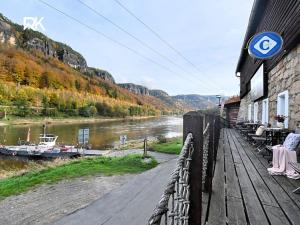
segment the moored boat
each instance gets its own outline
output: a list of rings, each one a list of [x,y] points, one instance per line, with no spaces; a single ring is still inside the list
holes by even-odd
[[[27,141],[23,142],[19,141],[20,145],[12,146],[0,146],[0,153],[4,155],[16,156],[25,157],[48,158],[60,158],[58,157],[67,158],[76,157],[80,156],[80,153],[76,151],[75,147],[71,145],[66,145],[60,146],[56,144],[58,136],[51,134],[46,134],[46,128],[44,125],[44,133],[40,134],[39,141],[38,145],[30,144],[30,128],[28,131],[27,137]]]

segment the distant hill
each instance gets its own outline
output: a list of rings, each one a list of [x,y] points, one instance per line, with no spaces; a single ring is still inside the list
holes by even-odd
[[[190,107],[196,109],[205,109],[214,107],[219,104],[219,100],[217,99],[215,95],[204,95],[190,94],[188,95],[180,95],[172,96],[173,99],[181,101],[188,105]],[[227,97],[223,96],[222,97],[223,100],[227,99]]]
[[[131,92],[140,95],[148,96],[152,96],[158,98],[164,102],[164,103],[170,107],[177,107],[182,108],[188,110],[194,110],[212,108],[219,104],[219,100],[217,99],[215,95],[199,95],[195,94],[183,95],[169,96],[165,91],[159,90],[151,90],[144,86],[131,83],[125,83],[121,84],[118,84],[120,87],[125,88]],[[223,96],[222,97],[223,100],[227,99],[227,97]]]

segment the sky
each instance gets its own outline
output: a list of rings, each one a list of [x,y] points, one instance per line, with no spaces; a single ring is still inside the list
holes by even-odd
[[[65,43],[83,55],[89,66],[107,70],[113,75],[117,83],[129,82],[147,86],[152,89],[162,89],[171,95],[184,94],[206,94],[214,95],[219,94],[229,96],[239,94],[239,80],[235,75],[235,70],[247,27],[253,0],[134,0],[118,0],[180,53],[184,58],[179,55],[165,44],[121,7],[113,0],[81,0],[96,11],[90,10],[77,0],[41,0],[76,19],[80,24],[45,5],[39,0],[0,0],[0,12],[14,22],[23,24],[23,17],[35,17],[39,19],[43,17],[42,24],[45,30],[39,27],[39,30],[54,40]],[[105,16],[124,30],[140,40],[136,40],[101,17],[95,11]],[[99,34],[103,33],[123,45],[121,46]],[[90,29],[80,23],[88,25]]]

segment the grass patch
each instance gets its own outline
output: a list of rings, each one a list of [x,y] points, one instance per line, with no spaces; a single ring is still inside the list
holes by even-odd
[[[13,195],[19,194],[39,185],[44,184],[51,184],[65,179],[69,179],[83,176],[99,174],[100,173],[106,175],[126,174],[127,173],[139,173],[145,171],[154,167],[157,165],[157,161],[153,158],[148,162],[144,161],[142,155],[128,155],[123,157],[97,157],[74,160],[68,163],[52,168],[50,168],[36,172],[30,172],[20,176],[15,176],[0,180],[0,198],[4,198]]]
[[[168,139],[167,138],[166,143],[157,143],[150,145],[150,148],[154,151],[171,154],[179,154],[181,152],[182,146],[182,139],[180,138],[171,138],[173,139]]]

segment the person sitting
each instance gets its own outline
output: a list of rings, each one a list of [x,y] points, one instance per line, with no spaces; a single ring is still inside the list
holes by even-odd
[[[269,174],[274,175],[285,175],[290,178],[294,179],[298,179],[300,178],[300,174],[295,171],[288,162],[295,163],[297,162],[297,151],[296,151],[300,145],[300,134],[290,133],[286,138],[283,144],[284,145],[277,145],[272,147],[273,155],[272,164],[272,168],[268,168],[268,170]]]

